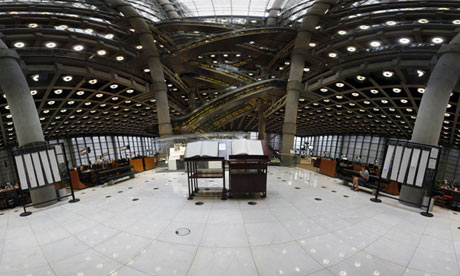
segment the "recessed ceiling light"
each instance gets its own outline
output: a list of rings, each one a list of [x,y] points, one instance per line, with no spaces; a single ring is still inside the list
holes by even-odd
[[[360,24],[359,29],[364,30],[366,30],[370,28],[370,26],[368,25],[361,25]]]
[[[74,78],[72,76],[68,75],[64,76],[62,78],[65,82],[69,82]]]
[[[378,94],[379,91],[375,89],[371,89],[370,92],[373,94]]]
[[[114,84],[110,85],[111,90],[112,89],[114,89],[118,88],[118,84]]]
[[[381,42],[379,41],[372,41],[371,43],[370,41],[370,46],[373,47],[380,47],[381,46]]]
[[[120,99],[117,97],[112,97],[112,101],[113,99],[114,101]]]
[[[147,68],[143,70],[145,71],[143,72],[149,73],[150,71],[151,70]]]
[[[102,93],[98,93],[97,95],[96,93],[96,97],[100,98],[104,96],[103,95]]]
[[[444,39],[440,37],[433,37],[431,41],[436,44],[440,44],[444,42]]]
[[[355,106],[355,103],[351,102],[348,104],[351,106]]]
[[[418,88],[417,91],[422,94],[425,92],[425,88]]]
[[[460,24],[460,20],[453,20],[452,23],[454,24],[458,24],[456,25]]]
[[[14,47],[17,48],[22,48],[26,45],[25,44],[24,42],[16,42],[15,44],[14,42]]]
[[[117,56],[116,59],[118,61],[123,61],[124,59],[124,57],[122,56]]]
[[[93,29],[89,28],[84,30],[85,32],[86,33],[91,34],[95,31]]]
[[[75,93],[80,96],[83,95],[84,95],[85,92],[83,91],[79,91]]]
[[[299,98],[300,103],[301,102],[305,101],[305,99],[303,98]]]
[[[366,77],[361,75],[357,75],[356,78],[357,80],[362,81],[366,80]]]
[[[412,112],[413,110],[409,108],[407,108],[406,111],[408,112]]]
[[[368,101],[364,101],[364,104],[368,104],[367,105],[371,103]]]
[[[320,91],[324,93],[329,91],[328,90],[327,88],[326,88],[321,88]]]
[[[135,32],[135,29],[132,28],[128,29],[132,32]]]
[[[107,54],[106,50],[98,50],[97,53],[98,55],[102,56]]]
[[[142,45],[138,45],[137,44],[136,49],[140,50],[144,48],[143,47]]]
[[[75,51],[80,51],[84,50],[84,46],[79,44],[78,45],[74,45],[73,48]]]
[[[58,89],[54,90],[54,93],[58,95],[61,94],[62,94],[63,90],[61,89]]]
[[[29,28],[34,28],[38,27],[38,24],[34,23],[31,23],[29,24],[28,25]]]
[[[131,103],[131,100],[126,100],[125,103],[127,103],[127,104]]]
[[[311,47],[315,47],[318,45],[316,43],[312,42],[310,42],[309,45]],[[460,24],[460,23],[459,22],[459,24]]]
[[[68,110],[64,109],[63,109],[59,112],[64,113]],[[58,119],[58,117],[55,118]],[[60,117],[59,116],[59,118],[60,118]]]
[[[400,38],[399,41],[399,43],[403,44],[407,44],[411,42],[410,38]]]
[[[54,48],[58,45],[54,42],[48,42],[44,45],[48,48]]]
[[[113,39],[114,35],[115,34],[106,34],[105,37],[107,39]]]
[[[348,46],[347,49],[348,52],[354,52],[358,49],[354,46]]]
[[[386,100],[382,100],[381,101],[383,104],[387,104],[389,102]]]
[[[73,101],[68,101],[67,104],[72,105],[76,102]]]
[[[394,88],[392,89],[394,93],[400,93],[402,90],[399,88]]]
[[[32,96],[36,95],[38,93],[37,90],[31,90],[30,92]]]
[[[429,23],[429,20],[425,19],[420,19],[416,22],[423,24]]]
[[[132,93],[135,91],[132,89],[128,89],[126,92],[131,94]]]
[[[409,102],[405,99],[401,99],[400,102],[404,104],[408,103]]]
[[[305,72],[309,72],[310,70],[310,68],[306,67],[302,70]]]
[[[386,25],[391,26],[393,26],[397,24],[397,22],[393,21],[388,21],[387,20]]]
[[[346,35],[347,33],[347,31],[343,30],[339,30],[337,33],[340,35]]]
[[[339,99],[343,99],[343,96],[339,95],[337,95],[336,98]]]
[[[84,104],[88,106],[91,105],[91,102],[85,102]]]
[[[450,117],[450,114],[449,113],[445,113],[445,117]]]
[[[88,81],[91,85],[93,85],[97,83],[99,81],[96,79],[92,79]]]
[[[355,92],[354,93],[353,91],[352,96],[357,97],[359,96],[359,93]]]
[[[336,58],[337,57],[337,53],[332,52],[327,55],[332,58]]]
[[[425,71],[421,70],[417,70],[417,73],[418,77],[423,77],[425,75]]]
[[[69,27],[66,25],[61,25],[57,26],[58,29],[62,29],[65,30]]]
[[[47,110],[43,110],[43,113],[47,114],[48,113],[51,111]]]
[[[336,86],[340,88],[345,86],[344,85],[344,84],[340,82],[336,83]]]
[[[50,105],[52,105],[56,102],[54,101],[48,101],[49,106]]]
[[[394,74],[394,72],[390,71],[383,71],[382,74],[383,76],[389,78],[393,76]]]

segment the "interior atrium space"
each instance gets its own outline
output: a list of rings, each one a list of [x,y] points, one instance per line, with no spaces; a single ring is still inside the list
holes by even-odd
[[[99,0],[0,0],[0,276],[269,276],[273,275],[352,276],[460,276],[460,0]]]

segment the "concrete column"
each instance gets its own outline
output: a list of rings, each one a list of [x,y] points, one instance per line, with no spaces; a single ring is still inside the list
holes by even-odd
[[[442,45],[438,53],[439,57],[425,89],[417,116],[412,136],[411,142],[437,146],[439,141],[445,115],[449,101],[450,95],[458,83],[460,76],[460,32],[452,40],[449,44]],[[400,193],[400,199],[402,203],[410,203],[417,206],[421,205],[425,191],[410,186],[402,185]]]
[[[191,88],[188,94],[189,106],[192,110],[196,108],[196,102],[195,98],[197,94],[195,88]]]
[[[14,124],[19,147],[30,147],[42,144],[46,144],[40,122],[37,110],[26,79],[18,62],[20,59],[16,52],[9,49],[4,42],[0,39],[0,67],[2,71],[0,75],[0,87],[6,96]],[[31,200],[33,204],[48,201],[47,203],[36,205],[37,208],[51,205],[57,202],[57,195],[54,185],[45,185],[30,189]]]
[[[0,39],[0,67],[2,71],[0,75],[0,86],[3,92],[5,93],[12,117],[19,147],[23,147],[28,145],[32,145],[38,143],[45,143],[45,141],[42,129],[37,110],[26,79],[22,70],[18,62],[20,58],[15,51],[9,49],[4,42]]]
[[[303,18],[302,23],[298,32],[291,56],[289,80],[287,86],[287,95],[285,109],[285,114],[283,128],[282,148],[281,155],[283,165],[292,165],[293,161],[293,156],[290,152],[293,148],[294,139],[296,132],[296,122],[299,96],[303,89],[302,79],[305,60],[311,38],[312,33],[319,22],[321,16],[337,2],[334,0],[317,0],[309,9]]]
[[[272,27],[277,25],[277,20],[279,16],[281,9],[286,0],[275,0],[275,1],[269,10],[269,13],[266,26]]]
[[[458,33],[449,44],[443,45],[438,53],[439,58],[434,68],[424,92],[420,106],[418,111],[411,141],[413,142],[437,146],[442,128],[445,115],[449,101],[450,95],[458,83],[460,76],[460,33]]]
[[[130,24],[137,34],[140,42],[143,47],[144,57],[148,66],[149,66],[152,83],[151,91],[155,94],[160,137],[164,137],[172,135],[172,130],[170,118],[167,91],[164,75],[163,68],[158,50],[155,44],[153,35],[148,25],[143,18],[130,4],[126,3],[122,0],[106,0],[104,1],[120,12],[128,19]]]
[[[169,19],[179,19],[181,18],[177,12],[176,8],[173,6],[169,0],[158,0],[159,4],[162,5],[163,9],[167,12]]]
[[[265,107],[266,106],[261,104],[261,105],[258,106],[258,139],[261,140],[265,140],[266,132],[265,134],[266,128],[266,121],[264,115]]]

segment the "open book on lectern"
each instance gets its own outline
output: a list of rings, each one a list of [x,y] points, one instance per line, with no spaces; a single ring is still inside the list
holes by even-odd
[[[232,155],[264,155],[264,151],[263,150],[261,141],[257,140],[252,140],[238,139],[240,140],[236,140],[232,141]]]
[[[186,151],[185,154],[185,158],[202,157],[218,157],[218,141],[196,141],[198,142],[187,143]]]

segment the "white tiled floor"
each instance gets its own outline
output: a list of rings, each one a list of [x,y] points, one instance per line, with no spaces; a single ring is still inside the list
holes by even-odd
[[[389,199],[380,204],[369,202],[370,195],[363,192],[354,192],[334,179],[301,169],[277,167],[269,167],[267,198],[235,199],[228,200],[197,198],[192,201],[186,200],[186,177],[184,173],[151,171],[138,174],[136,178],[111,186],[90,188],[76,193],[81,201],[75,204],[63,203],[44,209],[30,209],[34,213],[28,217],[20,217],[21,209],[2,211],[0,217],[0,276],[91,276],[115,276],[182,275],[197,276],[308,275],[319,276],[382,275],[426,276],[459,275],[460,243],[460,215],[446,209],[435,209],[433,218],[426,218],[419,215],[420,210],[409,208]],[[192,232],[186,236],[179,236],[175,233],[178,228],[189,228]],[[248,201],[256,201],[258,205],[248,205]],[[198,200],[205,203],[200,206],[194,205]],[[217,185],[217,181],[206,183]]]

